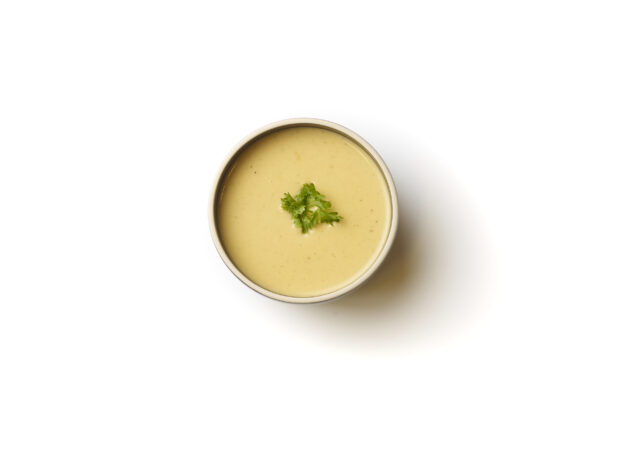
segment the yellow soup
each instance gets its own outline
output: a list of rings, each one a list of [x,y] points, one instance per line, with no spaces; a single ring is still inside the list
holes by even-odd
[[[335,291],[354,281],[368,269],[380,252],[385,242],[391,224],[391,201],[386,181],[380,169],[368,153],[354,141],[331,130],[315,127],[289,127],[268,134],[247,146],[239,155],[225,176],[218,198],[216,210],[218,232],[224,248],[234,265],[248,278],[265,289],[287,296],[312,297]],[[304,184],[312,182],[344,219],[332,225],[320,223],[304,235],[294,224],[290,214],[282,209],[280,199],[287,192],[295,196]]]

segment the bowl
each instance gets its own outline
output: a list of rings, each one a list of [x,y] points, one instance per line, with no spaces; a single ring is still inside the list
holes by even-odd
[[[309,118],[294,118],[271,123],[249,134],[238,143],[234,147],[223,162],[215,177],[209,202],[209,223],[211,235],[217,251],[227,268],[245,285],[264,296],[276,300],[291,303],[317,303],[336,299],[353,291],[367,281],[378,269],[383,262],[392,246],[396,234],[398,223],[398,206],[396,189],[391,175],[384,161],[372,146],[356,133],[338,124],[325,120]],[[235,162],[251,144],[275,132],[293,127],[314,127],[334,132],[344,137],[362,149],[375,164],[383,176],[388,193],[390,206],[390,223],[378,253],[361,274],[335,290],[312,296],[299,296],[282,294],[269,290],[252,280],[236,266],[226,251],[223,243],[217,218],[217,208],[225,179],[234,167]]]

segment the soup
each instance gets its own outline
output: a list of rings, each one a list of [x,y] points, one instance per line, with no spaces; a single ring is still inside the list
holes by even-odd
[[[268,290],[285,296],[312,297],[335,291],[351,283],[368,269],[381,251],[389,232],[391,221],[391,198],[387,183],[379,167],[370,155],[352,139],[326,128],[314,127],[287,127],[266,134],[251,143],[242,150],[224,176],[216,204],[216,225],[223,248],[235,266],[253,282]],[[341,221],[331,224],[318,224],[305,234],[294,224],[291,214],[281,208],[281,199],[286,191],[295,196],[305,183],[314,183],[316,188],[342,217]]]

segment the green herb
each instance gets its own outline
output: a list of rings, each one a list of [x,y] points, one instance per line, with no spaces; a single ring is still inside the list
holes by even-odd
[[[330,211],[331,203],[325,200],[325,196],[319,193],[316,189],[314,183],[305,183],[296,197],[292,197],[289,193],[285,193],[281,201],[281,207],[285,210],[290,213],[294,222],[297,227],[301,228],[303,233],[307,232],[317,224],[324,222],[330,224],[338,222],[343,218],[335,212]]]

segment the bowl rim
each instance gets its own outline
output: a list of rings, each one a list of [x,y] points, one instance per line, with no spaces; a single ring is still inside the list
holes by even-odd
[[[324,302],[338,298],[355,290],[367,281],[378,269],[388,254],[393,244],[397,232],[399,217],[399,212],[396,188],[390,172],[382,158],[368,142],[351,130],[334,122],[316,118],[290,118],[270,123],[250,133],[237,143],[227,155],[217,171],[210,193],[208,214],[210,231],[213,242],[219,255],[229,270],[242,282],[247,286],[263,296],[283,302],[305,304]],[[380,169],[386,181],[391,201],[391,220],[388,234],[380,252],[369,267],[358,277],[353,281],[336,290],[316,296],[307,297],[287,296],[265,289],[248,278],[236,267],[227,254],[220,239],[216,221],[216,207],[221,183],[233,162],[246,146],[260,138],[277,130],[291,127],[315,127],[324,128],[346,136],[361,146],[372,158]]]

